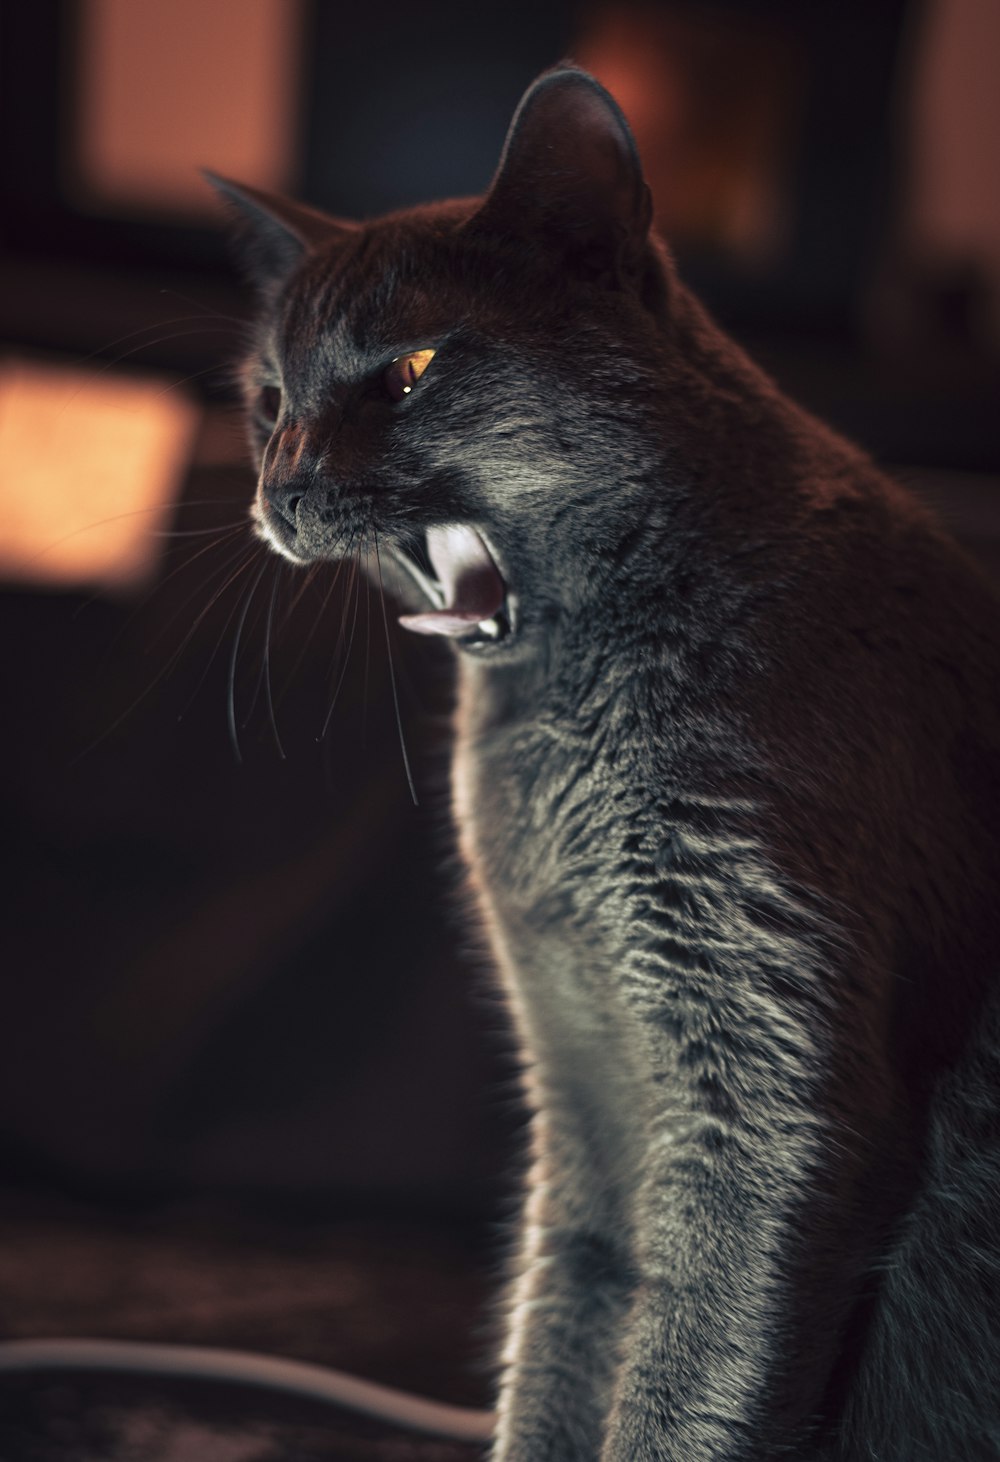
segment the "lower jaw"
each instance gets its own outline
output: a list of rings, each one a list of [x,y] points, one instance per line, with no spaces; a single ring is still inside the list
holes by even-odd
[[[438,635],[452,640],[460,649],[481,650],[508,640],[513,634],[511,612],[506,602],[491,617],[478,621],[456,615],[452,617],[441,611],[402,615],[399,621],[402,626],[412,632],[428,635]]]

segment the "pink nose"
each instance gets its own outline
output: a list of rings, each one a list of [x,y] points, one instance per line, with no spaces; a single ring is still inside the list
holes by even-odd
[[[291,421],[273,434],[265,450],[261,479],[261,488],[265,504],[291,528],[295,529],[297,508],[306,492],[314,470],[314,455],[310,449],[308,431],[299,423]]]

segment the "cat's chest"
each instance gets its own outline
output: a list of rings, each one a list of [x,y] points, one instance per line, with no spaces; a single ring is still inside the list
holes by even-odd
[[[453,773],[454,805],[462,849],[492,915],[521,940],[565,944],[584,932],[590,949],[605,946],[612,937],[623,856],[638,803],[637,784],[643,779],[632,752],[609,724],[599,732],[541,707],[514,723],[483,727],[480,706],[467,704],[462,707]]]

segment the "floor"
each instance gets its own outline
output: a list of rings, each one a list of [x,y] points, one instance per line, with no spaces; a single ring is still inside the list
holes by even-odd
[[[88,1335],[230,1346],[308,1359],[454,1404],[486,1408],[491,1403],[488,1370],[488,1265],[460,1235],[393,1225],[279,1226],[241,1222],[224,1213],[166,1213],[110,1219],[99,1212],[9,1198],[0,1204],[0,1296],[3,1336]],[[473,1446],[418,1437],[279,1394],[208,1383],[52,1373],[0,1378],[0,1456],[4,1462],[314,1462],[461,1462],[479,1455]]]

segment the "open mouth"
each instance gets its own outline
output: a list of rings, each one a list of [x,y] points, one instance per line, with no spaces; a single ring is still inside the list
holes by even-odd
[[[507,585],[482,535],[469,525],[450,524],[429,528],[416,552],[402,556],[406,567],[433,607],[417,613],[399,616],[399,624],[416,633],[445,635],[469,647],[499,642],[512,632],[512,620]]]

